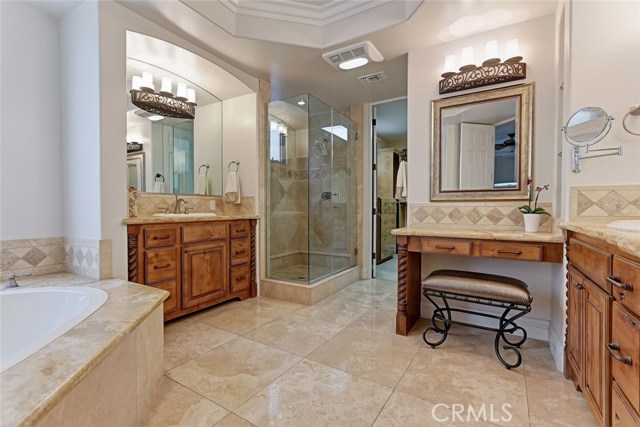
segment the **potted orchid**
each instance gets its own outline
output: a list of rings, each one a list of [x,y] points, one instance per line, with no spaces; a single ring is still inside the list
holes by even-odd
[[[540,224],[541,215],[551,215],[543,208],[538,206],[538,201],[541,191],[550,189],[548,184],[541,187],[536,187],[532,192],[532,180],[530,177],[525,181],[528,188],[528,204],[518,208],[523,214],[525,225],[525,232],[537,232]],[[535,199],[534,196],[534,191],[535,193]],[[533,208],[532,205],[532,200],[533,202]]]

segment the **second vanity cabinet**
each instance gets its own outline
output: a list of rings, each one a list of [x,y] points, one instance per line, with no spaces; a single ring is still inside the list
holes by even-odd
[[[128,248],[129,280],[169,291],[171,296],[164,302],[164,316],[166,321],[234,298],[244,299],[256,296],[255,267],[255,219],[248,220],[210,221],[161,224],[137,224],[128,226]]]
[[[616,246],[590,236],[568,231],[566,235],[568,264],[567,279],[567,331],[565,353],[565,376],[573,381],[577,388],[582,390],[600,426],[631,427],[640,425],[640,260],[638,256],[621,251]]]

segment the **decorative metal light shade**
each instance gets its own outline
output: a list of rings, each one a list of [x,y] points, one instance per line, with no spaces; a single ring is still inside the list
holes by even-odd
[[[157,93],[133,89],[130,91],[132,103],[136,106],[144,110],[161,116],[188,119],[195,119],[195,110],[196,104],[178,98]]]
[[[501,63],[491,65],[489,60],[482,66],[467,70],[462,70],[457,73],[446,73],[442,75],[443,79],[439,83],[439,93],[443,94],[485,86],[506,82],[518,80],[526,78],[526,63],[515,62],[522,59],[521,57],[516,57]]]

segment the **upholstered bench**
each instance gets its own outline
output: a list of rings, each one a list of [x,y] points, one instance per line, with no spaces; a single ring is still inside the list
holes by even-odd
[[[531,311],[532,297],[525,282],[514,278],[482,273],[453,270],[437,270],[430,274],[422,283],[423,294],[435,307],[432,319],[433,326],[427,328],[423,334],[423,340],[433,348],[445,342],[452,324],[456,324],[496,332],[496,337],[494,342],[496,355],[500,361],[507,369],[516,368],[522,364],[522,357],[519,348],[527,339],[527,332],[514,322]],[[500,307],[505,309],[501,316],[460,308],[451,308],[448,301],[452,299],[484,305]],[[452,319],[452,312],[464,313],[498,320],[498,327],[493,328]],[[513,351],[517,358],[516,363],[510,363],[504,359],[500,352],[500,340],[505,342],[501,349]],[[504,334],[513,334],[519,330],[523,336],[517,341],[511,341]],[[437,341],[431,341],[426,337],[429,331],[434,331],[442,337]],[[434,298],[442,300],[442,307],[437,304]]]

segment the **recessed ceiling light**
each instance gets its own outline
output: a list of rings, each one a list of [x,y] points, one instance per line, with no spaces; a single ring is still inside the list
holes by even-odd
[[[348,70],[362,66],[366,65],[369,62],[367,58],[363,57],[359,57],[361,58],[356,58],[343,62],[339,64],[339,68],[340,68],[344,70]]]
[[[158,121],[163,119],[164,117],[160,115],[154,115],[147,117],[149,120],[154,121]]]

